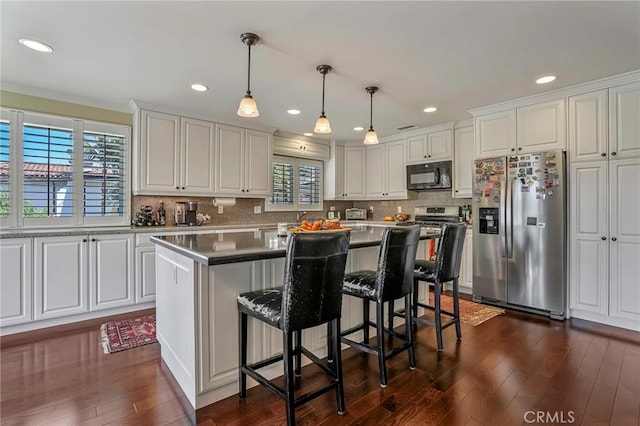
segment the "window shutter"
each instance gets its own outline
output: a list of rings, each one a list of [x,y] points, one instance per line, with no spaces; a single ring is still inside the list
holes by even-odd
[[[1,120],[0,123],[0,218],[8,218],[11,209],[10,184],[9,180],[10,166],[10,137],[11,127],[9,122],[5,120]]]
[[[307,165],[300,165],[298,174],[299,184],[298,204],[302,206],[321,205],[321,185],[322,181],[321,168],[317,166]]]
[[[287,206],[293,206],[295,202],[294,190],[295,184],[295,169],[294,165],[281,162],[277,162],[273,161],[272,168],[273,192],[270,201],[272,205]]]

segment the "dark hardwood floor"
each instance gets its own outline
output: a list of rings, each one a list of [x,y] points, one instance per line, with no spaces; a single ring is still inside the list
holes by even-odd
[[[344,352],[347,411],[342,417],[336,413],[334,393],[329,393],[299,408],[296,417],[299,424],[358,425],[384,424],[415,425],[441,424],[450,425],[572,424],[638,425],[640,420],[640,334],[580,320],[559,322],[532,315],[510,311],[476,327],[462,325],[463,339],[457,343],[453,328],[445,330],[444,353],[435,351],[435,337],[432,327],[421,326],[417,334],[417,370],[409,371],[406,355],[402,354],[389,362],[389,386],[384,389],[379,387],[376,359],[350,349]],[[99,326],[92,326],[76,331],[66,329],[52,338],[41,332],[1,340],[1,425],[100,425],[104,424],[127,425],[185,424],[228,425],[285,424],[284,403],[262,387],[251,388],[244,402],[233,396],[193,413],[170,373],[159,360],[160,349],[157,343],[109,355],[102,354]],[[307,366],[303,371],[302,388],[314,385],[325,379],[315,366]]]

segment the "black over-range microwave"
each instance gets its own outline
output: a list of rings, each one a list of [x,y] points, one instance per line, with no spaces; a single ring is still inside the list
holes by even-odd
[[[451,181],[452,161],[445,161],[443,162],[433,162],[421,164],[407,165],[407,189],[415,191],[428,190],[451,189]]]

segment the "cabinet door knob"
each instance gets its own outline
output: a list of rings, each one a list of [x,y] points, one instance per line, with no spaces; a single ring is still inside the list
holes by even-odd
[[[603,236],[602,238],[601,236],[601,240],[605,241],[606,239],[607,238]]]
[[[614,237],[610,239],[613,241],[617,241],[617,239],[618,238]]]
[[[427,156],[423,156],[423,158],[427,158]]]
[[[515,152],[515,148],[511,148],[512,153],[514,150]]]
[[[522,147],[519,147],[518,150],[522,150]]]
[[[91,241],[94,242],[97,240],[94,238],[92,238]]]
[[[603,157],[606,157],[606,153],[601,153],[602,158]]]
[[[176,186],[176,189],[179,190],[180,189],[179,186]]]
[[[185,187],[183,185],[182,190],[185,190]]]
[[[81,241],[86,243],[87,241],[87,239],[84,239]]]
[[[431,158],[431,155],[428,155],[428,158]]]
[[[616,156],[617,153],[615,151],[611,153],[612,156]]]
[[[455,192],[459,192],[459,190],[455,190]]]

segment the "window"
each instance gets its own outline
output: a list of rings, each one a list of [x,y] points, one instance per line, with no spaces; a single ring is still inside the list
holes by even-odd
[[[0,206],[0,219],[4,210],[8,210],[8,216],[17,218],[11,221],[10,226],[41,226],[124,225],[130,223],[128,166],[129,156],[129,137],[130,131],[128,127],[18,111],[1,110],[3,119],[0,123],[0,192],[3,202]],[[14,132],[13,139],[9,135],[9,129]],[[12,185],[17,189],[12,196]],[[17,180],[18,184],[12,184],[10,180]],[[11,159],[9,153],[16,153]]]
[[[272,164],[272,171],[273,189],[272,196],[265,204],[265,211],[293,211],[300,210],[323,211],[323,174],[323,162],[305,159],[274,156]]]

